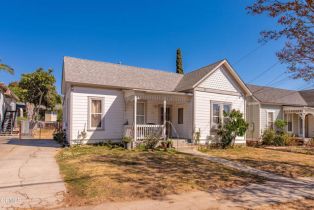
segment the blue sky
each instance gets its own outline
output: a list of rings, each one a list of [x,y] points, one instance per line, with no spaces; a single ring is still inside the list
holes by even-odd
[[[40,67],[46,68],[52,68],[57,79],[58,90],[60,91],[61,81],[62,62],[63,56],[70,56],[82,58],[124,64],[175,72],[175,62],[176,48],[182,48],[184,69],[186,73],[226,57],[244,81],[264,85],[293,89],[303,89],[309,85],[301,80],[291,80],[288,75],[283,73],[286,69],[284,65],[276,64],[277,60],[275,53],[283,46],[283,42],[271,42],[261,47],[258,41],[260,30],[276,27],[274,21],[268,17],[248,15],[245,7],[250,4],[251,0],[213,0],[209,1],[161,0],[134,0],[90,1],[72,0],[37,0],[19,1],[13,0],[7,1],[1,0],[0,34],[0,59],[14,68],[16,72],[13,76],[0,71],[0,81],[8,83],[19,79],[22,73],[31,72]],[[275,66],[266,73],[260,74],[271,66]]]

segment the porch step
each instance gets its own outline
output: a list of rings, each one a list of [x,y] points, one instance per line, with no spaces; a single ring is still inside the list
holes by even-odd
[[[186,139],[172,139],[173,145],[173,147],[177,149],[182,148],[190,148],[194,146],[192,143],[188,143],[188,140]]]

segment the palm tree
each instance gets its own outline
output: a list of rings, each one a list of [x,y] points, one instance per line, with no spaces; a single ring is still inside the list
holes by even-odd
[[[0,63],[0,71],[3,70],[1,71],[5,71],[9,73],[10,74],[14,74],[14,69],[7,65],[6,64]],[[0,61],[1,62],[1,59]]]

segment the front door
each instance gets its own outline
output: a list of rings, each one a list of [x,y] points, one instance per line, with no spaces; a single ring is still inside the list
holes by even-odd
[[[169,137],[171,137],[171,109],[170,107],[166,107],[166,135]],[[164,109],[162,106],[160,109],[160,124],[163,124],[164,118]]]

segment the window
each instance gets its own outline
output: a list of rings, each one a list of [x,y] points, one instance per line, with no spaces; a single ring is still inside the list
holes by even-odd
[[[293,114],[287,114],[285,118],[287,123],[287,130],[288,132],[292,132],[293,127],[292,123],[293,119]]]
[[[90,118],[89,120],[90,124],[90,128],[92,129],[96,129],[101,128],[103,127],[102,118],[102,99],[98,99],[92,98],[90,100]]]
[[[138,102],[137,105],[137,124],[145,124],[145,103],[143,102]]]
[[[274,128],[274,112],[267,112],[267,128],[275,129]]]
[[[178,124],[183,124],[183,110],[185,109],[181,108],[178,108]]]
[[[224,123],[225,122],[228,120],[228,117],[224,117],[224,112],[229,113],[231,110],[231,104],[222,102],[215,102],[213,103],[212,104],[212,121],[213,125],[217,125],[220,123],[222,118]]]

